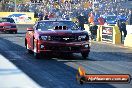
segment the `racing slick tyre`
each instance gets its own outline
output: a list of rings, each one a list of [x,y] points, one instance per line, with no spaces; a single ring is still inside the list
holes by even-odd
[[[34,52],[34,56],[36,59],[40,59],[41,57],[40,53],[38,53]]]
[[[87,58],[89,55],[89,53],[87,52],[83,52],[81,53],[83,58],[86,59],[87,59]]]

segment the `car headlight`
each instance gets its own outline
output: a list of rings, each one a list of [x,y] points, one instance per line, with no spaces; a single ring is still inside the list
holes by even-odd
[[[82,36],[78,36],[78,40],[82,41],[86,40],[87,36],[85,35],[80,35]]]
[[[85,48],[88,48],[90,46],[88,45],[84,45]]]
[[[51,37],[49,36],[40,36],[40,39],[43,40],[51,40]]]

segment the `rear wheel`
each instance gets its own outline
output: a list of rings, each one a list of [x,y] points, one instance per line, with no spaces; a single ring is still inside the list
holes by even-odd
[[[26,44],[26,48],[29,54],[32,54],[33,52],[33,51],[29,49],[27,42]]]

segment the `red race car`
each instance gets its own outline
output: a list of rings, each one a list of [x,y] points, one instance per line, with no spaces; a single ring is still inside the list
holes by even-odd
[[[14,18],[10,18],[2,17],[4,18],[0,18],[0,31],[5,32],[13,33],[17,33],[17,27],[13,19]]]
[[[27,49],[29,53],[34,53],[34,55],[38,60],[43,54],[50,53],[55,53],[53,52],[60,53],[64,53],[68,54],[75,53],[81,53],[83,57],[84,58],[88,57],[90,50],[89,41],[89,37],[87,32],[80,29],[76,24],[71,21],[59,20],[60,21],[47,20],[49,21],[44,20],[46,21],[40,21],[36,23],[33,27],[29,28],[27,28],[27,31],[25,39],[25,43],[26,49]]]

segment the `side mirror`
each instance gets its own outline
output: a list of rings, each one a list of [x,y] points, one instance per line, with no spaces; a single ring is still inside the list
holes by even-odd
[[[26,29],[28,30],[26,31],[33,31],[33,28],[31,27]]]

